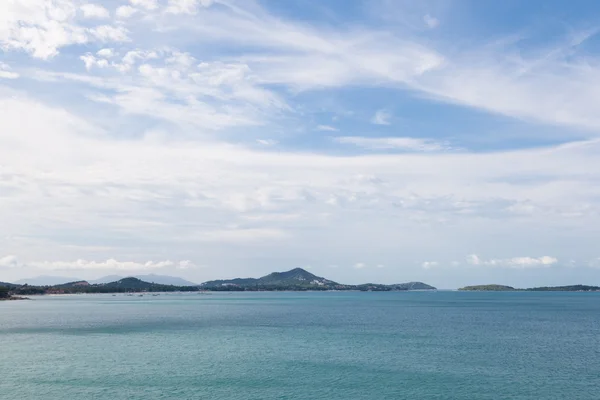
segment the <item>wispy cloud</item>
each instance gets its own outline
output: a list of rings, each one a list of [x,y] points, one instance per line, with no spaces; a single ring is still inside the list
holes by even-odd
[[[129,0],[132,5],[135,6],[149,10],[154,10],[158,8],[158,1],[156,0]]]
[[[102,6],[95,4],[83,4],[80,8],[83,14],[84,18],[89,18],[106,19],[110,17],[110,14],[108,10]]]
[[[422,263],[421,266],[424,269],[430,269],[435,267],[439,265],[439,263],[435,261],[426,261]]]
[[[335,132],[340,130],[332,126],[328,125],[318,125],[316,129],[319,131],[328,131]]]
[[[390,125],[392,116],[390,112],[384,109],[380,110],[378,110],[374,115],[371,120],[372,123],[378,125]]]
[[[109,259],[105,261],[90,261],[81,259],[73,261],[35,261],[24,263],[20,262],[16,256],[6,256],[0,259],[0,267],[17,268],[24,268],[31,267],[42,270],[57,271],[78,270],[82,271],[89,270],[137,271],[171,268],[182,269],[187,269],[194,266],[192,262],[188,260],[174,262],[169,260],[156,262],[152,261],[143,262],[127,261],[120,261],[113,259]]]
[[[5,256],[0,258],[0,269],[7,268],[18,268],[20,265],[17,257],[13,255],[8,255],[10,256]]]
[[[14,79],[19,78],[20,75],[18,73],[11,71],[11,70],[10,66],[2,62],[0,62],[0,78],[9,79]]]
[[[439,24],[439,20],[436,18],[428,14],[427,14],[423,17],[423,21],[427,27],[431,29],[436,28]]]
[[[116,9],[115,13],[117,18],[122,19],[130,18],[132,16],[138,12],[139,10],[131,6],[125,5],[124,6],[120,6]]]
[[[403,137],[390,137],[378,138],[356,137],[337,137],[333,139],[340,144],[350,144],[367,149],[378,150],[387,150],[392,149],[410,151],[421,151],[425,152],[446,150],[450,148],[447,144],[430,139],[426,139]]]
[[[467,256],[467,263],[473,265],[493,266],[497,267],[520,268],[540,268],[549,267],[559,262],[558,259],[550,256],[543,256],[538,258],[530,257],[516,257],[504,259],[482,259],[478,256],[474,254]]]
[[[271,139],[257,139],[256,142],[264,146],[273,146],[279,143],[278,142],[278,141]]]
[[[23,50],[40,59],[48,59],[58,55],[60,49],[71,45],[87,43],[97,41],[125,41],[127,37],[125,27],[109,25],[90,26],[80,20],[99,19],[105,19],[109,17],[108,10],[99,5],[85,4],[78,9],[74,1],[62,0],[50,2],[43,0],[31,0],[26,2],[9,1],[0,3],[0,13],[2,17],[0,21],[0,47],[4,50]]]

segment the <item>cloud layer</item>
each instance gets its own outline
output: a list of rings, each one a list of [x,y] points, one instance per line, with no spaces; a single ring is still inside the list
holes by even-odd
[[[183,269],[187,269],[196,267],[191,261],[187,260],[176,262],[168,260],[155,262],[153,261],[142,262],[126,261],[120,261],[113,259],[109,259],[105,261],[91,261],[80,259],[73,261],[33,261],[26,263],[21,263],[16,256],[11,255],[0,258],[0,268],[31,268],[42,271],[65,271],[74,270],[81,271],[92,270],[97,272],[102,270],[117,271],[145,271],[168,268]]]

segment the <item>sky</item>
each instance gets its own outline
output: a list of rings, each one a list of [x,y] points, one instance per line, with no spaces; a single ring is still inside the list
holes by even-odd
[[[315,2],[295,0],[4,0],[0,2],[0,282],[48,274],[90,279],[106,275],[169,274],[200,282],[217,278],[257,276],[298,267],[343,283],[423,281],[441,288],[454,288],[470,284],[500,283],[521,287],[600,282],[600,4],[595,1],[544,0],[489,2],[474,0],[330,0]]]

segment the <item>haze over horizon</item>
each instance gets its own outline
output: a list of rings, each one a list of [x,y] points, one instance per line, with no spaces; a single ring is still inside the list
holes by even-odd
[[[421,281],[443,289],[490,282],[519,287],[576,284],[600,285],[600,89],[599,4],[590,0],[481,2],[477,1],[332,0],[313,5],[303,1],[247,0],[11,0],[0,2],[0,282],[42,275],[74,276],[81,279],[153,274],[177,276],[198,283],[213,279],[260,276],[297,267],[345,284]]]

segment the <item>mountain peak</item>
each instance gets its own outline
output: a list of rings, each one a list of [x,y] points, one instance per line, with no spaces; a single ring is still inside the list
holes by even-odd
[[[289,271],[279,272],[274,272],[259,279],[268,281],[271,280],[288,280],[303,281],[322,280],[323,278],[317,276],[301,268],[295,268]]]

